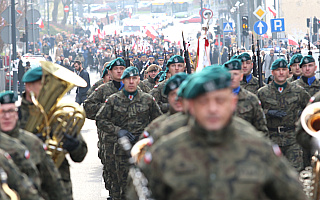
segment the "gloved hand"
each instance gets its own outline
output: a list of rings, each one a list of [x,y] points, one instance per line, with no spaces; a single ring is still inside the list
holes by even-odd
[[[119,130],[118,134],[118,138],[120,138],[126,136],[127,136],[130,142],[133,143],[136,141],[136,137],[130,132],[126,130],[122,129],[120,130]]]
[[[76,149],[80,143],[78,139],[75,137],[73,137],[67,134],[64,134],[63,147],[63,149],[68,150],[66,151],[70,152]]]
[[[281,118],[286,116],[288,114],[284,111],[278,110],[268,110],[267,114],[270,116],[275,117]]]

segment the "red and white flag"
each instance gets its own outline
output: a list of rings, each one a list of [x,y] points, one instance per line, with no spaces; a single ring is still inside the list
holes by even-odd
[[[204,34],[200,36],[198,40],[197,55],[197,62],[196,71],[200,71],[204,68],[211,65],[210,58],[210,51],[209,42],[206,36],[206,34]]]
[[[42,18],[38,18],[40,19],[35,23],[38,24],[40,28],[44,28],[44,24],[42,20]]]
[[[147,36],[153,38],[151,39],[155,39],[158,35],[158,34],[153,27],[149,26],[146,26],[145,28],[145,32]]]
[[[275,18],[276,16],[276,9],[275,11],[274,7],[270,6],[272,7],[268,7],[268,10],[272,13]]]
[[[132,37],[132,50],[136,49],[136,45],[137,46],[135,41]]]

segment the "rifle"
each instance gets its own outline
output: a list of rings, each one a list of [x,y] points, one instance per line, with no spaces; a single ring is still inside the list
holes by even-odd
[[[310,45],[310,39],[308,34],[308,48],[309,52],[308,50],[308,55],[312,55],[312,53]]]
[[[290,63],[290,57],[288,51],[286,55],[287,59],[287,62]]]
[[[258,67],[259,83],[259,87],[260,89],[263,85],[262,74],[262,69],[261,62],[260,53],[259,40],[257,40],[257,53],[258,63]]]
[[[165,47],[164,49],[164,65],[168,64],[167,63],[167,57]]]
[[[300,47],[301,41],[300,40],[298,41],[299,47],[299,54],[301,54],[301,45]]]
[[[186,47],[186,44],[184,39],[183,30],[182,33],[183,44],[184,50],[184,56],[186,65],[187,73],[190,74],[191,74],[191,69],[190,62],[189,53]]]
[[[253,69],[253,76],[256,77],[257,77],[257,66],[256,61],[255,48],[253,34],[252,35],[252,49],[253,57],[252,55]]]

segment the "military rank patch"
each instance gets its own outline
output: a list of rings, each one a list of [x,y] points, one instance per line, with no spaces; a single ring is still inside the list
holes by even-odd
[[[311,103],[313,103],[315,99],[315,98],[316,97],[312,96],[309,101]]]
[[[144,157],[144,161],[146,164],[150,164],[150,163],[152,160],[152,154],[150,152],[146,152]]]
[[[24,154],[25,158],[28,159],[30,158],[30,154],[29,150],[26,150]]]
[[[279,157],[283,155],[282,154],[280,147],[278,145],[274,144],[272,147],[275,154],[275,155]]]
[[[105,102],[106,104],[108,101],[108,99],[106,99]]]

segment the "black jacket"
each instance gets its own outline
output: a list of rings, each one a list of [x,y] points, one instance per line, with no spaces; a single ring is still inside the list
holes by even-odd
[[[85,97],[87,92],[91,86],[90,85],[90,78],[88,73],[84,68],[79,74],[80,77],[84,79],[87,83],[87,87],[81,88],[83,87],[77,87],[76,93],[81,96],[84,95]]]

